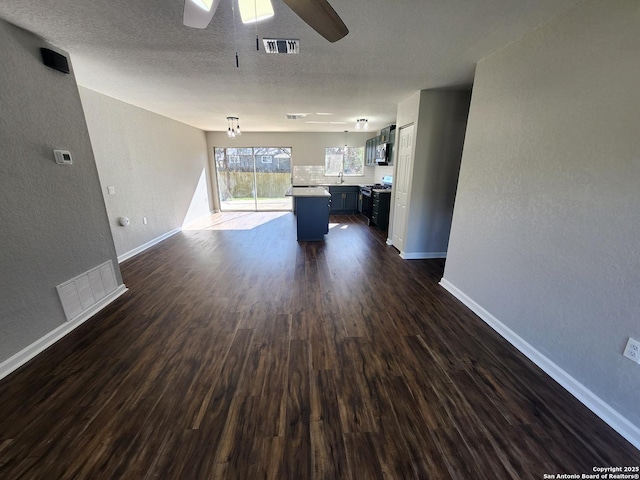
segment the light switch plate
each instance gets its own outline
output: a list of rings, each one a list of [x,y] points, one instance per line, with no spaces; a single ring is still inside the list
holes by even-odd
[[[109,195],[115,195],[116,191],[115,190],[115,186],[108,186],[108,191]]]

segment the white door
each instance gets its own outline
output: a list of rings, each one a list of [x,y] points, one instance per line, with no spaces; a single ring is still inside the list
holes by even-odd
[[[397,164],[394,181],[394,205],[393,230],[392,243],[400,252],[404,251],[404,246],[406,227],[408,194],[411,178],[414,126],[410,125],[400,129],[399,142],[399,147],[396,159]]]

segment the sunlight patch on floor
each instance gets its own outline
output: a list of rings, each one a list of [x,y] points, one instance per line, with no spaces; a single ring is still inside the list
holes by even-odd
[[[250,230],[271,221],[286,215],[291,215],[291,212],[287,212],[283,211],[279,212],[220,212],[209,215],[187,226],[183,227],[184,231],[197,230]]]
[[[348,225],[344,224],[345,225],[341,225],[340,223],[329,223],[329,229],[332,229],[338,227],[343,230],[348,228]]]

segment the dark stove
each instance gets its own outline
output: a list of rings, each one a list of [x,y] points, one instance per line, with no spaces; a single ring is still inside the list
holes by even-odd
[[[359,204],[359,210],[366,219],[367,225],[370,225],[374,216],[374,204],[377,204],[378,200],[374,200],[376,196],[386,196],[390,194],[392,186],[392,176],[385,176],[383,179],[383,183],[378,183],[371,185],[364,185],[360,187]],[[389,203],[387,197],[387,203]]]
[[[364,195],[371,196],[372,191],[377,190],[381,190],[385,191],[387,190],[391,190],[392,186],[389,184],[372,184],[374,185],[369,185],[361,186],[360,189],[362,194]]]

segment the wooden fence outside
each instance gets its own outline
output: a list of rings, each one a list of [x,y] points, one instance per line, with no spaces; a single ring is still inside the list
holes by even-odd
[[[243,198],[254,198],[254,172],[223,172],[217,171],[219,193],[221,201]],[[263,173],[257,172],[256,177],[258,198],[283,198],[286,191],[291,185],[291,173]]]

